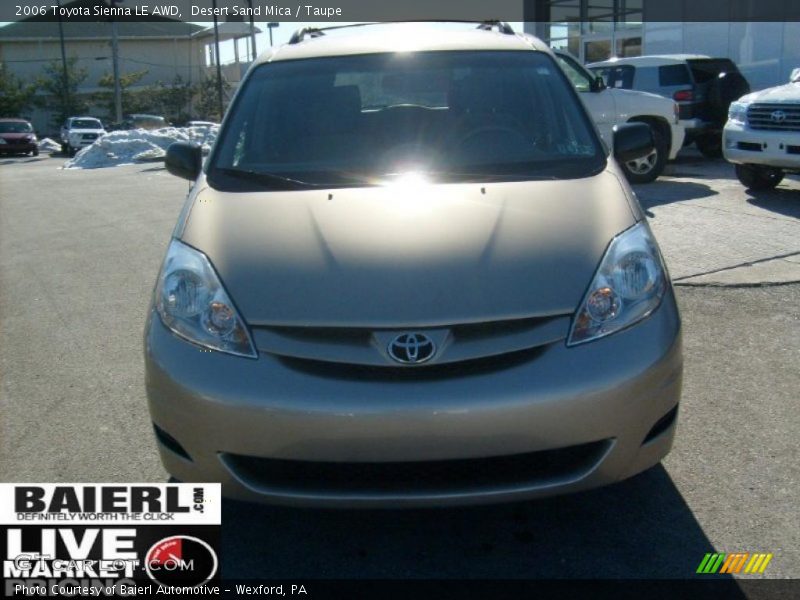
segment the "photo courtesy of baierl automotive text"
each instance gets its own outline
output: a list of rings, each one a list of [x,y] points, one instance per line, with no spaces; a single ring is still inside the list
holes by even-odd
[[[403,598],[692,598],[773,600],[800,596],[800,527],[797,523],[800,354],[800,49],[800,5],[770,0],[688,4],[638,0],[440,0],[406,4],[344,0],[305,5],[251,0],[62,0],[53,4],[18,0],[0,4],[0,583],[4,596]]]

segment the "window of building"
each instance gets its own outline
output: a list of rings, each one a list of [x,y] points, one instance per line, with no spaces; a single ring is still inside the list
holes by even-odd
[[[626,57],[642,55],[642,44],[643,0],[550,0],[543,3],[545,11],[542,16],[546,24],[536,30],[539,36],[543,36],[552,47],[567,50],[585,62],[604,60],[613,56]]]

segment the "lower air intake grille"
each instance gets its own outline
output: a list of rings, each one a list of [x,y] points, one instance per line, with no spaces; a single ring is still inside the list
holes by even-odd
[[[222,455],[223,462],[243,482],[255,490],[274,491],[344,493],[398,493],[430,492],[530,486],[553,480],[576,479],[593,468],[605,454],[612,441],[604,440],[564,448],[513,455],[483,458],[405,462],[319,462],[273,459],[231,454]]]

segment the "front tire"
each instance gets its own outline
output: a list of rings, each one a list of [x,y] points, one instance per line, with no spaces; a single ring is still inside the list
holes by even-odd
[[[34,148],[31,152],[31,156],[33,156],[35,157],[39,155],[39,150],[38,148]]]
[[[757,165],[746,165],[736,164],[735,167],[736,174],[741,183],[747,188],[756,191],[774,189],[783,179],[784,173],[781,169]]]
[[[697,147],[704,157],[711,159],[717,159],[723,157],[722,148],[722,139],[721,134],[705,134],[698,137],[696,141]]]
[[[642,184],[651,182],[661,175],[665,167],[669,150],[667,141],[657,127],[650,125],[654,142],[654,150],[649,154],[641,158],[621,164],[621,167],[628,181],[634,184]]]

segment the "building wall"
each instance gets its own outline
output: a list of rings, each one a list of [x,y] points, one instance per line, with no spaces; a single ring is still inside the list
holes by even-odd
[[[736,63],[749,82],[754,91],[785,83],[793,69],[800,67],[800,22],[727,22],[679,23],[656,22],[644,24],[643,54],[692,53],[729,57]]]
[[[755,90],[786,83],[791,71],[800,66],[800,23],[784,17],[798,0],[750,0],[734,3],[721,0],[596,0],[536,0],[527,3],[525,30],[554,45],[568,50],[583,61],[602,60],[612,55],[663,54],[687,53],[726,57],[735,61]],[[771,22],[746,22],[746,18],[763,18],[768,14]],[[631,44],[619,44],[620,38],[630,38]],[[664,22],[663,18],[682,19],[676,22]]]
[[[136,86],[147,86],[160,82],[172,82],[177,75],[190,82],[200,81],[208,70],[205,64],[203,43],[195,39],[183,38],[162,39],[144,38],[120,38],[119,43],[120,73],[124,74],[147,69],[147,74]],[[61,61],[60,41],[56,38],[51,40],[39,40],[19,42],[13,41],[0,42],[0,61],[4,62],[11,71],[26,81],[32,81],[43,74],[43,67],[50,61]],[[91,93],[99,90],[98,81],[105,75],[113,72],[110,40],[88,40],[66,39],[66,54],[68,58],[78,57],[78,66],[88,70],[88,76],[79,89],[79,93]],[[51,116],[46,110],[32,109],[29,115],[35,128],[42,133],[52,132]]]
[[[202,43],[187,39],[139,39],[119,39],[120,70],[122,74],[147,69],[148,73],[141,81],[142,85],[154,84],[159,81],[171,81],[178,73],[183,79],[197,81],[205,71]],[[26,80],[31,80],[42,74],[42,67],[52,60],[61,61],[60,43],[57,39],[26,42],[0,42],[0,60],[6,63],[12,72]],[[89,73],[83,86],[87,92],[96,90],[97,83],[103,75],[112,72],[111,49],[110,40],[66,40],[66,57],[78,57],[78,67],[87,69]]]

